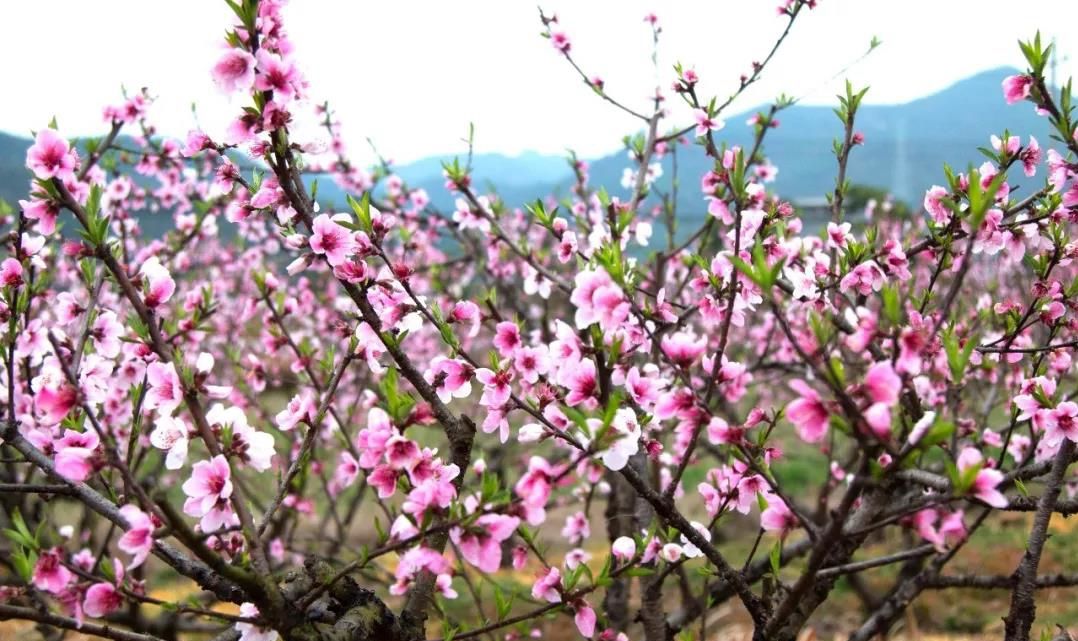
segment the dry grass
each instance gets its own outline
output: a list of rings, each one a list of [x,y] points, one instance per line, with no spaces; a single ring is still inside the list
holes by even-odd
[[[923,594],[892,638],[901,641],[978,641],[1002,637],[1002,617],[1007,611],[1010,594],[1006,591],[984,591],[955,590]],[[955,559],[948,573],[1009,574],[1023,551],[1031,514],[1003,514],[981,530]],[[802,637],[802,641],[828,641],[845,638],[864,616],[852,590],[840,582],[829,601],[821,608]],[[1049,526],[1052,534],[1041,565],[1041,572],[1078,571],[1078,518],[1065,519],[1056,515]],[[1078,598],[1074,590],[1044,590],[1038,598],[1038,618],[1033,637],[1058,623],[1078,627]],[[751,629],[741,607],[732,602],[713,609],[707,625],[707,641],[738,641],[751,639]],[[493,609],[490,585],[484,580],[492,578],[506,588],[513,586],[526,595],[538,567],[528,567],[521,571],[504,570],[489,578],[474,572],[468,572],[483,593],[486,610]],[[559,532],[567,514],[579,508],[553,508],[539,538],[551,542],[550,558],[556,558],[567,549]],[[539,622],[544,631],[542,638],[551,641],[575,641],[581,638],[569,618],[563,615]],[[730,526],[720,547],[732,559],[743,559],[754,532]],[[30,622],[0,621],[0,641],[40,641],[41,637]],[[585,547],[593,554],[595,570],[606,553],[606,535],[601,518],[592,518],[592,534]],[[889,585],[894,567],[864,574],[867,583],[880,593]],[[445,602],[449,614],[471,622],[475,613],[465,596],[456,602]],[[179,601],[190,595],[190,584],[178,584],[170,589],[153,591],[156,598]],[[372,524],[362,519],[350,536],[353,541],[372,541],[374,533]],[[895,548],[879,540],[866,547],[857,558],[871,558]],[[70,633],[64,641],[88,641],[88,635]],[[686,496],[685,507],[691,511],[695,508],[695,497]],[[673,594],[667,610],[674,610],[680,606]],[[602,515],[603,505],[592,505],[592,515]],[[385,557],[385,566],[391,570],[397,560]],[[441,636],[439,627],[432,625],[431,636]],[[527,608],[526,604],[519,604],[520,612]],[[467,591],[457,586],[463,596]]]

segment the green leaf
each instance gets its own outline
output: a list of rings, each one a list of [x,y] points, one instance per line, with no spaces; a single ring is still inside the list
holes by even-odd
[[[889,284],[881,290],[884,315],[891,324],[898,325],[901,323],[901,304],[897,285]]]
[[[360,200],[358,201],[350,195],[346,196],[347,201],[353,211],[356,215],[362,230],[369,234],[372,233],[372,220],[370,212],[370,192],[364,192]]]
[[[948,364],[953,383],[958,384],[962,379],[978,341],[978,337],[974,336],[967,338],[965,345],[960,347],[953,327],[948,327],[942,333],[941,337],[948,360]]]
[[[497,620],[502,620],[506,618],[511,611],[515,597],[515,593],[511,594],[507,597],[501,587],[495,583],[494,586],[494,591],[496,606]]]
[[[729,258],[734,267],[745,275],[757,285],[761,285],[761,278],[757,275],[755,266],[748,263],[738,256],[731,255]]]
[[[498,492],[499,484],[497,477],[488,471],[483,472],[481,484],[481,497],[484,502]]]
[[[4,535],[7,538],[14,543],[23,547],[32,548],[33,541],[23,536],[20,532],[9,529],[0,530]]]
[[[565,590],[569,591],[573,590],[583,575],[586,565],[586,564],[581,563],[564,578],[564,582]]]
[[[20,547],[12,553],[11,558],[17,572],[24,582],[28,583],[32,580],[33,570],[37,562],[37,554],[33,552],[27,552],[24,548]]]
[[[1028,490],[1024,483],[1021,479],[1017,478],[1014,481],[1016,489],[1025,497],[1029,497],[1030,495]]]
[[[451,624],[447,621],[443,621],[442,628],[443,628],[442,635],[443,641],[452,641],[460,631],[459,627]]]
[[[920,448],[925,449],[934,445],[947,442],[953,434],[956,428],[955,424],[951,421],[945,420],[937,420],[929,429],[921,440],[917,445]]]
[[[769,556],[770,565],[772,573],[777,576],[781,566],[781,559],[782,545],[781,541],[776,541],[771,548]]]

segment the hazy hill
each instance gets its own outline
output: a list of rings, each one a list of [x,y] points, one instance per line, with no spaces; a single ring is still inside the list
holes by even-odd
[[[853,150],[847,171],[852,182],[879,186],[910,202],[920,202],[926,187],[943,182],[943,163],[962,170],[971,162],[979,165],[984,159],[976,147],[988,147],[991,133],[1002,135],[1005,128],[1024,139],[1034,134],[1043,146],[1049,142],[1047,120],[1036,116],[1030,104],[1007,106],[1002,97],[999,83],[1014,70],[1003,68],[982,73],[962,81],[938,93],[905,104],[885,106],[867,105],[860,109],[856,128],[865,134],[866,144]],[[832,152],[832,140],[842,135],[842,127],[830,106],[798,106],[779,113],[780,127],[769,133],[764,145],[767,155],[780,171],[773,187],[784,196],[794,198],[822,195],[832,188],[837,165]],[[683,177],[679,208],[683,212],[698,212],[702,205],[696,179],[710,166],[701,147],[693,145],[679,151],[679,171]],[[592,182],[618,188],[613,193],[625,193],[618,184],[626,163],[624,153],[617,153],[592,162]],[[727,125],[719,136],[732,144],[751,145],[753,131],[744,122],[754,111],[727,117]],[[670,162],[665,161],[663,187],[669,187]]]
[[[852,153],[848,174],[853,182],[883,187],[901,198],[917,204],[928,186],[943,181],[943,163],[962,169],[969,163],[983,162],[976,147],[987,146],[990,133],[1002,134],[1004,127],[1024,139],[1031,134],[1048,143],[1048,124],[1027,104],[1007,106],[1001,96],[1000,81],[1015,70],[1000,68],[971,77],[935,94],[901,105],[865,105],[859,114],[857,128],[865,134],[866,144]],[[764,150],[780,170],[774,188],[790,199],[822,195],[832,188],[836,165],[831,152],[831,140],[841,135],[841,127],[830,106],[797,106],[780,113],[781,126],[769,133]],[[567,195],[572,176],[565,158],[529,152],[521,155],[478,154],[473,158],[474,182],[481,190],[493,185],[512,207],[551,193]],[[27,195],[28,175],[22,166],[30,140],[0,133],[0,197],[12,202]],[[679,148],[679,172],[682,178],[678,206],[684,216],[700,215],[704,207],[698,191],[698,177],[710,166],[700,147],[692,144]],[[444,191],[440,163],[453,156],[433,156],[395,168],[410,185],[425,188],[439,208],[452,208],[452,197]],[[590,162],[591,185],[604,185],[612,195],[627,195],[619,183],[627,161],[624,151],[619,150]],[[730,116],[720,138],[732,144],[750,145],[753,131],[744,122],[756,109]],[[343,203],[343,195],[325,180],[320,182],[320,195],[329,202]],[[672,170],[668,156],[659,188],[669,190]]]
[[[866,136],[866,144],[853,152],[847,172],[853,182],[881,187],[912,203],[919,203],[926,187],[943,182],[944,163],[963,171],[969,163],[979,164],[985,160],[976,148],[988,146],[991,133],[1002,135],[1005,128],[1025,139],[1032,133],[1043,145],[1049,143],[1047,120],[1037,116],[1029,104],[1005,105],[999,83],[1016,70],[1001,67],[969,77],[936,94],[900,105],[865,105],[859,113],[857,129]],[[831,106],[795,106],[779,114],[781,126],[768,134],[764,151],[780,170],[774,188],[789,198],[819,197],[832,189],[836,169],[831,142],[843,132]],[[494,185],[509,204],[514,206],[551,193],[567,195],[572,178],[565,158],[527,154],[518,158],[495,155],[477,155],[473,161],[475,181],[479,186]],[[691,144],[679,148],[679,211],[688,216],[700,215],[704,205],[697,188],[698,178],[710,165],[701,147]],[[452,197],[443,190],[439,162],[453,158],[447,154],[396,168],[410,184],[426,188],[437,206],[452,207]],[[592,186],[604,185],[612,195],[628,195],[619,183],[628,161],[622,149],[589,162]],[[753,130],[745,122],[757,109],[726,117],[727,126],[718,136],[731,144],[750,145]],[[664,176],[657,185],[666,192],[670,187],[672,165],[669,155],[664,161]],[[1021,176],[1012,176],[1012,182],[1022,184]]]

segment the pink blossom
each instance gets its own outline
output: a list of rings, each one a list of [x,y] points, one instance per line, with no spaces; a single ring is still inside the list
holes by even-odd
[[[515,323],[506,321],[498,323],[496,327],[496,331],[493,343],[503,357],[511,357],[522,344],[519,327]]]
[[[527,560],[527,548],[519,544],[518,546],[514,547],[511,553],[512,559],[512,565],[515,570],[521,570],[525,567]]]
[[[47,335],[47,329],[41,319],[36,318],[27,324],[19,335],[16,345],[15,355],[20,358],[29,358],[33,366],[41,363],[45,354],[49,352],[50,344]]]
[[[356,446],[360,453],[359,465],[365,469],[372,469],[383,457],[387,442],[395,433],[388,415],[384,410],[378,407],[374,407],[369,410],[367,417],[366,427],[359,432],[356,439]]]
[[[1008,502],[1006,498],[997,488],[1003,480],[1003,475],[999,470],[983,467],[983,458],[979,452],[971,447],[966,447],[960,453],[957,460],[958,471],[964,474],[969,470],[976,469],[976,475],[969,490],[971,494],[992,507],[1003,508],[1007,506]]]
[[[283,410],[275,416],[278,428],[284,431],[292,430],[299,422],[306,422],[309,424],[313,421],[317,412],[317,405],[312,395],[308,393],[295,395],[289,402]]]
[[[187,157],[192,157],[204,150],[213,148],[213,143],[209,136],[199,130],[190,130],[187,135],[184,147],[181,153]],[[234,166],[230,162],[225,164]]]
[[[257,53],[257,73],[255,79],[255,88],[261,91],[273,91],[274,100],[286,102],[298,96],[301,80],[299,74],[291,62],[284,59],[263,49],[259,49]]]
[[[672,362],[681,367],[688,368],[706,351],[706,339],[702,337],[698,338],[687,332],[678,332],[671,335],[664,335],[661,341],[661,348],[663,352]]]
[[[1062,442],[1064,438],[1078,443],[1078,404],[1071,401],[1062,401],[1047,415],[1045,423],[1046,427],[1045,437],[1047,442],[1054,445]]]
[[[413,537],[419,533],[418,528],[405,515],[399,515],[394,521],[390,529],[390,541],[404,541]]]
[[[356,355],[364,360],[373,373],[380,374],[385,371],[385,367],[380,363],[379,359],[385,352],[385,347],[381,338],[367,322],[361,322],[356,329]]]
[[[647,376],[641,373],[640,367],[634,366],[629,371],[625,379],[624,386],[633,400],[646,410],[650,409],[658,398],[662,383],[657,377]]]
[[[119,354],[121,345],[120,337],[124,334],[124,326],[118,321],[115,312],[107,310],[98,315],[93,324],[89,335],[97,352],[105,358],[114,358]]]
[[[704,501],[705,509],[709,516],[715,517],[729,506],[729,498],[724,492],[720,492],[713,484],[702,482],[698,484],[697,489]]]
[[[200,461],[194,464],[190,478],[181,486],[187,497],[183,509],[186,514],[201,518],[201,526],[204,532],[213,532],[225,524],[231,515],[231,508],[227,505],[233,489],[231,478],[231,470],[227,461],[221,454],[208,461]]]
[[[264,471],[270,468],[275,453],[274,440],[270,434],[259,431],[250,426],[244,412],[240,407],[232,406],[227,407],[220,403],[215,403],[206,414],[206,421],[214,428],[229,428],[232,436],[229,452],[239,460],[258,471]]]
[[[863,412],[863,416],[871,431],[879,438],[883,440],[890,438],[892,420],[890,408],[886,403],[874,403]]]
[[[531,593],[533,598],[543,601],[554,603],[561,601],[561,574],[557,567],[550,567],[542,574],[537,579],[533,585]]]
[[[132,555],[132,560],[128,567],[132,569],[142,565],[152,549],[154,542],[153,538],[154,526],[151,517],[134,505],[126,505],[119,509],[127,523],[127,529],[118,542],[118,547],[125,552]]]
[[[250,208],[255,209],[260,209],[275,208],[279,205],[285,203],[287,199],[285,192],[280,186],[279,182],[273,177],[269,177],[262,182],[258,190],[251,197],[249,204]]]
[[[40,553],[34,568],[32,578],[33,585],[39,589],[54,594],[60,594],[64,589],[75,577],[62,563],[62,551],[58,548],[44,550]]]
[[[994,150],[998,152],[1002,152],[1009,156],[1013,156],[1021,146],[1019,136],[1008,136],[1005,140],[993,134],[990,138],[990,142]]]
[[[576,306],[575,319],[576,327],[581,330],[597,321],[605,331],[614,331],[629,317],[630,306],[621,289],[614,283],[604,269],[582,271],[575,278],[575,287],[571,294],[570,301]]]
[[[935,526],[938,519],[938,512],[934,509],[924,509],[916,513],[912,519],[912,523],[919,535],[925,540],[933,544],[939,549],[944,549],[944,539]]]
[[[725,124],[722,120],[710,116],[706,110],[697,108],[693,110],[693,116],[696,124],[695,131],[695,135],[699,137],[706,136],[709,132],[719,130],[723,128]]]
[[[466,398],[472,393],[471,380],[475,374],[474,368],[465,361],[438,356],[431,360],[430,368],[424,373],[424,378],[435,390],[441,400],[447,403],[454,398]]]
[[[489,573],[495,572],[501,567],[502,551],[502,542],[510,538],[520,524],[520,518],[499,514],[485,514],[476,520],[473,527],[466,531],[458,527],[450,530],[450,537],[457,546],[464,560],[483,571]]]
[[[71,410],[78,405],[78,391],[72,386],[62,381],[58,386],[54,387],[49,385],[41,386],[35,398],[35,405],[41,413],[41,421],[46,424],[53,425],[60,423]]]
[[[1008,104],[1013,104],[1029,97],[1034,80],[1032,76],[1026,75],[1014,75],[1006,77],[1002,82],[1002,87],[1005,99]]]
[[[661,551],[661,557],[669,563],[674,563],[680,560],[683,555],[683,549],[681,545],[671,542],[663,545]]]
[[[221,56],[212,68],[212,74],[214,81],[223,92],[230,93],[237,91],[245,92],[250,90],[255,81],[255,59],[249,52],[236,48],[230,48]]]
[[[397,582],[390,588],[390,594],[401,595],[406,593],[417,575],[424,570],[436,575],[443,575],[449,570],[449,563],[442,555],[431,549],[420,546],[410,549],[402,555],[394,574]]]
[[[539,456],[533,456],[529,461],[527,472],[522,475],[515,485],[515,492],[527,506],[534,508],[544,508],[552,490],[551,479],[553,475],[553,470],[549,462]]]
[[[550,371],[551,363],[546,346],[541,345],[537,347],[522,347],[517,350],[514,357],[514,367],[523,380],[531,384],[535,384],[541,375],[545,375]]]
[[[479,404],[490,407],[500,407],[506,404],[510,397],[512,392],[510,385],[514,377],[512,370],[502,369],[495,371],[485,368],[480,368],[475,371],[476,379],[485,387]]]
[[[389,465],[378,465],[367,475],[367,482],[376,489],[380,499],[385,499],[390,497],[395,493],[400,473],[397,469]]]
[[[459,595],[452,587],[452,577],[445,573],[436,575],[435,583],[435,587],[439,592],[443,598],[450,599],[456,599]]]
[[[603,440],[614,439],[599,456],[603,463],[609,470],[618,471],[624,468],[630,458],[638,452],[641,435],[642,431],[634,411],[629,408],[620,408],[616,411]]]
[[[930,428],[934,425],[936,417],[936,413],[932,411],[928,411],[915,423],[908,436],[907,440],[910,445],[916,445],[928,432]]]
[[[183,401],[184,391],[173,363],[154,362],[147,366],[146,373],[148,388],[143,405],[148,409],[156,409],[160,415],[170,415]]]
[[[152,309],[159,307],[170,300],[176,289],[175,282],[172,278],[170,273],[159,261],[157,257],[153,256],[146,260],[140,268],[140,272],[145,280],[144,293],[145,304]]]
[[[942,552],[946,550],[947,540],[962,540],[968,535],[963,522],[963,512],[959,510],[952,512],[941,518],[941,514],[935,509],[927,509],[916,512],[911,523],[922,538],[935,546],[938,551]]]
[[[100,443],[97,433],[92,430],[81,433],[68,429],[62,438],[57,440],[53,446],[56,450],[55,463],[57,473],[69,481],[80,483],[86,481],[92,474],[95,468],[94,461],[95,453]]]
[[[598,391],[595,364],[589,359],[583,359],[575,363],[567,366],[562,372],[559,382],[570,390],[565,400],[566,404],[572,407],[583,404],[587,406],[594,405],[597,401],[595,397]]]
[[[485,196],[481,196],[478,200],[480,207],[476,208],[468,200],[461,198],[456,199],[456,208],[453,214],[453,221],[457,223],[461,230],[474,229],[485,234],[489,232],[491,227],[491,223],[488,215],[489,210],[488,201]]]
[[[881,289],[885,280],[884,274],[875,261],[870,260],[859,264],[840,280],[840,290],[845,292],[851,289],[862,295],[866,296]]]
[[[863,413],[866,419],[874,433],[883,438],[890,436],[891,415],[890,410],[898,401],[902,383],[900,378],[895,372],[890,361],[881,361],[872,365],[867,372],[864,383],[864,388],[873,404]]]
[[[888,239],[881,248],[885,255],[883,257],[883,266],[888,273],[902,281],[906,281],[913,277],[909,269],[909,262],[905,253],[902,248],[901,244],[893,239]]]
[[[695,397],[691,391],[683,387],[679,387],[661,394],[654,407],[655,419],[664,420],[675,417],[687,421],[695,418],[698,413]]]
[[[7,287],[19,287],[23,282],[23,269],[21,264],[17,259],[9,257],[3,260],[2,264],[0,264],[0,286]]]
[[[574,617],[574,621],[580,634],[588,639],[594,636],[596,623],[596,615],[594,611],[586,602],[581,599],[574,605],[576,612]]]
[[[771,495],[766,498],[768,506],[761,514],[761,526],[765,531],[778,532],[783,535],[797,527],[798,523],[795,516],[781,499],[775,496]]]
[[[36,228],[39,233],[46,235],[52,235],[56,228],[56,222],[60,213],[60,209],[52,200],[41,200],[33,197],[30,201],[20,200],[19,204],[22,209],[25,216],[29,219],[39,221]]]
[[[104,617],[121,608],[125,600],[117,587],[122,583],[124,575],[124,566],[115,558],[113,562],[114,583],[96,583],[87,590],[83,605],[83,610],[86,615],[97,618]]]
[[[561,531],[561,535],[567,539],[571,544],[576,545],[590,536],[590,529],[589,522],[586,516],[582,511],[567,515],[565,525]]]
[[[190,429],[182,419],[164,414],[156,418],[154,431],[150,434],[150,442],[156,448],[167,451],[165,467],[171,470],[180,469],[186,460],[188,449]]]
[[[325,255],[327,262],[332,266],[337,266],[344,262],[355,250],[355,243],[354,239],[349,231],[336,223],[326,214],[321,214],[314,219],[312,226],[312,234],[309,241],[311,249],[317,254]]]
[[[948,198],[949,194],[947,190],[943,187],[934,185],[926,193],[923,205],[926,210],[937,224],[945,224],[949,219],[951,215],[951,211],[943,203],[944,199]]]
[[[829,221],[827,228],[828,247],[836,249],[841,249],[845,248],[850,237],[851,225],[849,222],[838,224]]]
[[[447,320],[450,322],[465,324],[469,325],[467,336],[471,339],[478,334],[481,320],[481,314],[478,305],[470,301],[461,301],[454,304]]]
[[[357,477],[361,469],[358,462],[350,452],[345,451],[340,454],[338,463],[334,471],[334,479],[338,488],[346,488],[353,484]]]
[[[1019,394],[1013,397],[1013,402],[1018,411],[1017,420],[1021,421],[1030,420],[1035,427],[1041,429],[1046,428],[1056,418],[1052,415],[1054,411],[1051,407],[1042,406],[1038,396],[1042,396],[1048,399],[1052,398],[1055,393],[1057,386],[1055,379],[1039,376],[1023,382]]]
[[[744,435],[744,430],[734,426],[730,426],[725,420],[720,417],[712,417],[708,423],[706,429],[709,441],[715,444],[736,444],[742,442]]]
[[[421,453],[417,444],[413,441],[399,434],[395,434],[386,443],[386,451],[385,458],[387,463],[393,468],[399,470],[405,470],[410,469],[421,459]]]
[[[789,404],[786,409],[786,415],[795,426],[800,437],[807,442],[814,443],[820,441],[826,433],[828,427],[830,414],[820,397],[818,393],[801,380],[795,379],[788,385],[801,396]]]
[[[34,174],[37,178],[67,180],[74,178],[76,168],[78,164],[78,155],[70,146],[68,142],[53,129],[45,128],[37,133],[34,144],[27,150],[26,165]]]
[[[623,563],[632,560],[636,553],[636,542],[632,537],[621,536],[614,541],[611,547],[611,551],[616,560]]]
[[[436,461],[431,466],[429,475],[421,481],[417,482],[414,488],[409,494],[402,506],[403,511],[419,519],[431,509],[447,509],[457,494],[456,489],[452,482],[460,473],[459,467],[454,464],[446,465]],[[418,480],[413,478],[414,483]]]
[[[243,621],[235,623],[234,627],[240,634],[239,641],[276,641],[278,634],[275,630],[269,628],[265,628],[256,624]],[[247,602],[241,604],[239,610],[239,614],[246,618],[257,618],[260,614],[260,612],[255,604]]]
[[[574,257],[578,249],[578,244],[576,234],[571,231],[567,231],[562,234],[561,239],[556,248],[558,260],[562,263],[566,263]]]
[[[726,203],[722,199],[713,197],[708,197],[708,214],[720,220],[727,225],[733,225],[734,219]]]
[[[554,31],[550,33],[550,40],[555,49],[565,54],[569,53],[571,47],[571,43],[568,37],[564,32],[558,31]]]

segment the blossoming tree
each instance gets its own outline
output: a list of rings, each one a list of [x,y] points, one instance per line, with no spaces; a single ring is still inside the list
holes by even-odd
[[[1076,585],[1078,576],[1039,572],[1050,517],[1076,511],[1070,474],[1078,435],[1071,355],[1077,345],[1074,223],[1078,222],[1078,148],[1068,86],[1054,96],[1043,74],[1050,53],[1038,40],[1022,44],[1029,70],[1002,82],[1007,103],[1030,103],[1054,130],[1052,146],[994,131],[986,163],[961,173],[941,168],[941,185],[927,188],[922,216],[901,220],[880,207],[856,225],[843,221],[847,166],[865,140],[855,125],[864,90],[841,95],[831,220],[822,234],[805,228],[797,209],[767,187],[775,173],[763,146],[788,99],[757,114],[751,149],[721,143],[722,113],[759,76],[794,24],[816,0],[788,0],[779,9],[781,36],[724,101],[707,97],[703,80],[687,66],[641,110],[627,106],[576,64],[570,39],[554,16],[540,15],[548,41],[599,97],[639,120],[643,133],[626,139],[632,161],[621,197],[590,187],[586,163],[571,158],[576,184],[563,202],[506,203],[473,187],[467,159],[445,165],[445,188],[457,196],[455,211],[439,211],[383,163],[369,171],[349,161],[335,114],[325,104],[315,109],[276,0],[228,0],[237,18],[211,75],[243,104],[218,139],[198,130],[182,142],[155,135],[145,91],[105,110],[108,135],[75,146],[52,125],[38,131],[25,163],[33,176],[26,200],[4,211],[6,257],[0,267],[4,412],[0,494],[4,532],[0,617],[124,641],[189,638],[359,641],[538,637],[569,622],[583,638],[656,640],[706,638],[710,611],[727,601],[744,613],[756,640],[794,640],[842,580],[885,571],[891,587],[865,596],[862,620],[848,638],[865,641],[887,632],[918,596],[953,587],[1011,590],[1006,638],[1031,638],[1039,589]],[[1030,512],[1028,543],[1011,575],[949,573],[951,559],[1005,511]],[[653,185],[661,158],[688,144],[702,145],[714,166],[698,182],[706,223],[677,235],[674,202]],[[814,486],[791,483],[784,470],[800,457],[823,470]],[[334,180],[350,196],[337,210],[320,201],[313,177]],[[695,119],[680,128],[666,118],[664,100],[686,101]],[[317,118],[330,144],[295,138],[294,124]],[[171,230],[155,239],[139,230],[148,216],[172,220]],[[666,227],[665,246],[647,250],[654,227]],[[160,589],[179,583],[188,596],[175,600]],[[1031,179],[1021,192],[1008,181],[1019,171]],[[646,17],[656,43],[661,30],[654,15]]]

